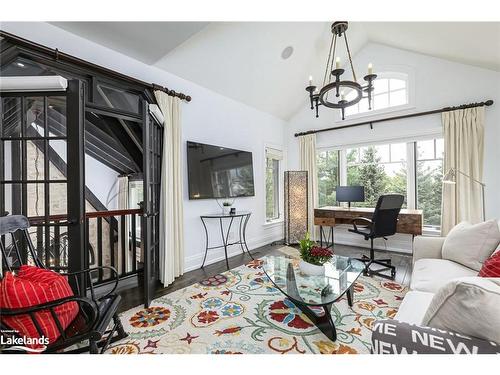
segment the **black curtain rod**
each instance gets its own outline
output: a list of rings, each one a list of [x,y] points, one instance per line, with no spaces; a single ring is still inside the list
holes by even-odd
[[[303,132],[295,133],[295,137],[324,132],[343,129],[361,126],[366,125],[370,125],[371,128],[373,128],[373,124],[383,122],[414,117],[429,115],[461,109],[471,108],[485,106],[490,106],[494,104],[493,100],[487,100],[483,102],[466,104],[452,107],[447,107],[440,109],[421,112],[414,113],[403,115],[368,121],[361,122],[347,125],[307,131]]]
[[[189,102],[193,99],[190,96],[183,93],[174,91],[160,85],[148,83],[135,78],[87,61],[71,55],[61,52],[57,49],[52,49],[43,45],[33,42],[13,34],[0,30],[0,36],[12,41],[16,44],[31,48],[50,55],[53,55],[56,60],[62,60],[79,65],[106,75],[138,85],[140,85],[153,90],[160,90],[167,93],[170,96],[178,97],[182,100]]]

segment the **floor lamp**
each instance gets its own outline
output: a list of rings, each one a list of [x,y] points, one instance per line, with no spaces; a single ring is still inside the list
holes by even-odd
[[[448,170],[448,171],[444,176],[442,181],[446,184],[456,184],[456,180],[457,174],[463,175],[464,176],[468,178],[472,181],[477,183],[481,186],[482,214],[482,218],[484,222],[486,216],[485,213],[485,187],[486,185],[482,182],[459,170],[454,168],[452,168]]]
[[[308,230],[308,171],[284,171],[284,227],[284,241],[287,245],[296,243],[305,236]]]

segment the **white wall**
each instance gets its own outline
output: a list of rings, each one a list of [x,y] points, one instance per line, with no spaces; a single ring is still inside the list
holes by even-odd
[[[353,58],[358,74],[364,73],[369,62],[373,63],[375,71],[401,71],[409,73],[414,86],[412,96],[414,107],[400,113],[428,110],[491,99],[495,102],[493,106],[486,108],[484,181],[487,185],[486,190],[487,218],[500,218],[500,178],[498,174],[498,162],[500,158],[500,79],[500,73],[389,47],[373,43],[369,43]],[[368,126],[321,133],[317,137],[317,147],[325,147],[370,142],[441,133],[441,116],[439,114],[376,124],[372,131]],[[341,121],[336,116],[338,111],[320,107],[320,118],[316,119],[309,107],[305,94],[303,109],[292,118],[286,129],[289,168],[294,169],[299,167],[298,140],[292,135],[299,131],[342,125],[365,120],[391,116],[395,113]],[[411,249],[411,241],[405,236],[397,235],[387,243],[388,248],[405,251]],[[340,229],[337,239],[346,243],[365,244],[363,240]],[[383,240],[379,240],[378,247],[384,248]]]
[[[251,249],[282,238],[282,225],[265,226],[264,169],[264,144],[269,143],[277,145],[284,145],[284,122],[274,117],[156,68],[62,30],[52,25],[44,23],[30,23],[9,22],[1,24],[1,28],[6,31],[47,46],[137,78],[147,82],[153,82],[192,95],[193,101],[182,106],[183,129],[183,155],[186,155],[186,141],[190,140],[250,151],[253,153],[255,186],[255,197],[237,199],[235,203],[236,210],[251,210],[253,214],[247,232],[247,240]],[[202,264],[205,242],[203,230],[199,216],[208,213],[217,212],[219,208],[214,200],[189,201],[187,190],[187,169],[184,162],[184,204],[186,271],[197,268]],[[207,264],[223,258],[223,249],[210,251]],[[239,247],[233,246],[229,251],[230,255],[242,252]],[[211,238],[218,239],[219,233],[214,226]]]

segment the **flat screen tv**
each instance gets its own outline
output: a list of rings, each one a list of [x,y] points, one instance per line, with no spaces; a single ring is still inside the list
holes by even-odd
[[[223,147],[188,141],[187,146],[188,174],[189,199],[229,198],[254,196],[254,185],[252,153],[250,152]]]

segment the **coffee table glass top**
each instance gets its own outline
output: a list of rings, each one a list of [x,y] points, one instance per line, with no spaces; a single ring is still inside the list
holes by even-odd
[[[337,300],[351,287],[364,270],[364,265],[361,261],[344,256],[334,255],[330,261],[325,264],[325,272],[324,276],[312,276],[304,274],[299,267],[300,259],[295,258],[283,255],[284,256],[266,256],[262,258],[264,262],[262,266],[266,274],[276,287],[289,298],[305,305],[317,306],[321,306],[333,303]]]

